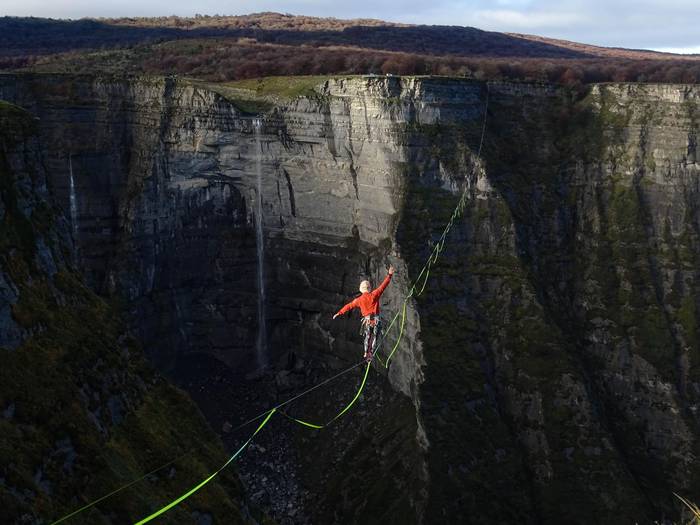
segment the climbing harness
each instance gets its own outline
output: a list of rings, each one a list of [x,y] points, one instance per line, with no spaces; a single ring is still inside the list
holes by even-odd
[[[359,398],[366,384],[370,368],[375,357],[388,369],[390,361],[400,345],[403,336],[407,314],[407,309],[410,299],[421,295],[424,291],[430,276],[431,269],[437,261],[444,248],[447,236],[456,221],[462,217],[466,205],[468,185],[465,187],[447,224],[438,240],[435,244],[426,262],[411,286],[398,312],[393,317],[386,330],[373,343],[373,353],[369,360],[364,359],[285,401],[240,424],[235,430],[242,428],[255,421],[264,418],[252,434],[221,467],[202,481],[183,494],[135,524],[140,525],[147,523],[171,509],[195,493],[210,482],[245,450],[255,437],[267,424],[275,413],[280,413],[290,420],[308,428],[319,430],[329,426],[350,410]],[[352,400],[325,424],[314,423],[293,417],[281,409],[289,404],[364,364],[365,370],[359,387]],[[50,524],[56,525],[88,509],[110,497],[130,487],[191,453],[191,451],[185,454],[67,515]],[[377,351],[400,316],[399,333],[388,355],[383,362]],[[483,123],[477,157],[480,158],[485,134],[490,91],[487,83],[487,91]]]

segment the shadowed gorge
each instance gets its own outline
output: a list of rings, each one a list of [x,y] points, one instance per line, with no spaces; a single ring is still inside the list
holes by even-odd
[[[143,351],[158,370],[188,392],[228,448],[234,451],[247,436],[236,429],[239,423],[354,364],[362,355],[357,316],[330,320],[366,276],[378,285],[391,263],[398,271],[381,304],[387,318],[397,312],[462,194],[468,197],[464,215],[455,223],[423,294],[409,302],[403,338],[389,370],[374,365],[358,405],[326,431],[314,432],[276,416],[236,464],[241,485],[228,474],[230,515],[252,520],[237,491],[279,523],[574,523],[638,523],[681,519],[681,506],[672,493],[700,494],[698,404],[700,400],[697,269],[700,231],[697,143],[700,91],[691,85],[598,84],[581,93],[550,85],[419,77],[320,79],[291,96],[282,90],[260,97],[215,85],[167,77],[91,75],[1,74],[0,98],[21,107],[25,125],[33,128],[32,164],[22,164],[26,176],[46,179],[29,187],[16,175],[3,183],[3,239],[41,267],[31,271],[51,282],[55,304],[74,306],[85,324],[60,320],[77,339],[70,346],[90,364],[104,345],[114,350],[112,367],[136,367],[117,389],[128,392],[136,377],[156,377],[143,362],[115,356]],[[25,319],[36,309],[21,308],[21,277],[5,255],[0,291],[9,306],[0,310],[0,342],[10,361],[32,354],[31,341],[51,334],[51,322],[40,320],[41,330]],[[357,371],[286,407],[291,416],[324,422],[352,399],[361,378]],[[0,495],[17,508],[45,512],[36,502],[47,470],[34,474],[41,457],[51,456],[51,445],[38,438],[21,480],[33,498],[0,486]],[[132,398],[111,401],[113,411],[138,414],[138,400],[182,396],[163,379],[143,379]],[[217,438],[199,421],[209,453],[206,469],[197,465],[169,496],[196,482],[221,463]],[[13,187],[55,211],[44,214],[6,199]],[[259,367],[260,329],[264,324],[266,367]],[[20,400],[1,398],[0,411],[22,406]],[[2,119],[3,133],[19,136],[16,125]],[[485,117],[486,131],[481,159],[477,154]],[[0,423],[17,432],[18,422],[6,417]],[[210,511],[216,524],[230,519]],[[204,512],[196,500],[188,512]],[[215,493],[201,491],[206,505]],[[160,451],[167,460],[173,444]]]

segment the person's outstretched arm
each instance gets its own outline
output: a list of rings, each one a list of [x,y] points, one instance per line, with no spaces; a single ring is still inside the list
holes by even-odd
[[[333,314],[333,319],[335,319],[339,316],[344,314],[354,308],[357,307],[357,299],[354,299],[354,300],[350,302],[344,306],[334,315]]]
[[[374,296],[379,297],[384,291],[389,284],[393,275],[395,271],[394,266],[389,266],[388,273],[384,280],[372,293]]]

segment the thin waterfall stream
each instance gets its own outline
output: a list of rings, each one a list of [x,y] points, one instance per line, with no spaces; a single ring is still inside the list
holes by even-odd
[[[264,246],[263,224],[262,171],[262,156],[261,133],[262,123],[261,119],[254,119],[253,126],[255,131],[256,153],[256,169],[257,183],[255,213],[256,247],[257,257],[258,308],[258,330],[256,347],[258,366],[262,371],[267,365],[267,348],[266,326],[265,303],[264,262],[264,257],[265,253]]]
[[[69,203],[73,240],[77,248],[78,222],[78,208],[72,164],[72,155],[69,154],[69,187]]]

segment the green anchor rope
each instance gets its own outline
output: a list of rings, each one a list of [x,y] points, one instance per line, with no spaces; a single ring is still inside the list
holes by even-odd
[[[267,413],[267,416],[252,434],[230,458],[216,471],[208,477],[185,493],[145,518],[135,523],[135,525],[141,525],[151,521],[162,514],[174,507],[195,493],[211,481],[232,462],[244,451],[253,439],[268,422],[277,409],[274,408]]]
[[[351,401],[339,412],[331,419],[327,423],[319,425],[320,424],[311,423],[291,416],[282,411],[280,412],[289,419],[304,426],[315,429],[321,429],[327,427],[338,419],[348,411],[355,403],[361,394],[366,383],[369,371],[371,366],[371,362],[367,362],[364,375],[359,388]]]

